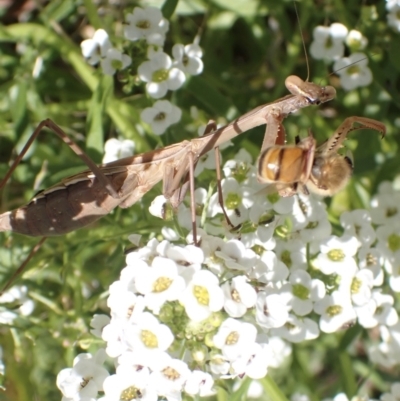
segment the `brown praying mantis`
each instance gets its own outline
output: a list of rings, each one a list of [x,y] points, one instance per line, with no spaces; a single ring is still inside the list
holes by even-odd
[[[294,75],[285,80],[286,86],[292,94],[252,110],[224,127],[216,129],[209,123],[208,133],[201,137],[168,146],[164,148],[98,166],[51,120],[45,120],[40,123],[0,184],[0,190],[5,184],[31,144],[44,127],[50,128],[83,159],[91,169],[65,179],[52,187],[39,193],[28,205],[0,215],[0,231],[12,231],[26,235],[43,237],[8,281],[3,291],[7,289],[37,251],[48,236],[65,234],[94,222],[117,207],[126,208],[132,205],[162,179],[164,195],[175,208],[182,202],[189,185],[191,196],[191,216],[193,227],[193,240],[197,245],[196,221],[194,195],[194,168],[200,157],[214,148],[219,159],[218,147],[223,143],[254,127],[267,124],[259,160],[258,178],[262,182],[272,183],[282,196],[293,196],[299,189],[308,194],[308,187],[325,195],[331,195],[341,189],[347,182],[351,174],[352,166],[345,157],[339,156],[337,152],[348,133],[358,129],[371,128],[385,134],[385,127],[381,122],[363,117],[349,117],[334,133],[331,138],[317,148],[312,135],[302,140],[297,139],[296,145],[285,145],[285,132],[281,121],[291,113],[313,104],[317,105],[335,98],[336,90],[330,86],[322,87],[302,80]],[[228,223],[228,217],[223,206],[220,172],[217,167],[219,201]],[[273,178],[268,173],[272,166]],[[360,127],[353,127],[353,123],[359,123]]]
[[[44,127],[50,128],[81,157],[90,169],[68,178],[35,196],[28,205],[0,215],[0,231],[11,231],[32,236],[44,236],[61,235],[85,226],[97,220],[117,207],[126,208],[134,204],[159,181],[163,181],[163,194],[175,208],[182,202],[189,186],[193,195],[194,189],[194,169],[199,158],[212,149],[250,129],[263,124],[267,124],[261,152],[278,143],[283,143],[284,139],[283,119],[291,113],[310,105],[317,105],[333,99],[337,93],[332,86],[322,87],[310,82],[305,82],[295,76],[289,76],[284,83],[291,94],[271,103],[257,107],[224,127],[216,129],[201,137],[171,145],[164,148],[98,166],[86,156],[82,150],[51,120],[45,120],[40,123],[0,184],[1,190],[33,141]],[[196,241],[196,232],[194,202],[192,195],[191,200],[193,228],[193,237]]]

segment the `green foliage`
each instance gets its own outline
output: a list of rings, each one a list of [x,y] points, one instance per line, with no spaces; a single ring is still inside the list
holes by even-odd
[[[349,141],[355,160],[355,172],[352,184],[338,202],[332,201],[333,214],[365,204],[379,183],[386,179],[393,179],[399,172],[399,136],[395,125],[400,105],[399,82],[400,64],[398,47],[400,35],[387,27],[384,6],[363,5],[358,1],[315,2],[307,0],[297,3],[301,23],[299,29],[292,1],[253,0],[167,1],[161,10],[171,23],[166,49],[177,43],[189,44],[199,33],[205,68],[201,76],[190,79],[183,88],[171,95],[172,101],[183,109],[182,122],[171,127],[166,135],[159,139],[165,145],[196,137],[197,128],[211,119],[227,122],[264,103],[270,102],[287,94],[284,83],[286,77],[293,74],[306,78],[307,70],[300,33],[301,28],[308,48],[312,38],[313,27],[330,22],[344,22],[348,28],[360,30],[369,40],[367,51],[375,80],[370,86],[347,94],[339,88],[336,100],[320,107],[311,107],[285,121],[290,143],[296,135],[305,136],[310,128],[320,142],[329,137],[345,118],[354,115],[370,117],[384,122],[389,133],[383,142],[371,131],[352,135]],[[80,44],[89,25],[106,29],[117,46],[124,44],[122,37],[124,14],[132,11],[137,2],[125,1],[123,8],[103,1],[96,8],[90,0],[82,2],[51,0],[42,8],[13,13],[5,11],[0,29],[0,177],[4,176],[12,159],[25,143],[40,120],[50,117],[80,144],[99,164],[104,143],[110,136],[135,140],[137,153],[152,150],[157,141],[140,126],[140,111],[151,103],[144,92],[144,85],[129,77],[125,83],[101,75],[82,58]],[[0,343],[3,347],[6,376],[3,384],[7,390],[0,397],[5,400],[53,400],[62,397],[55,386],[56,375],[62,368],[71,366],[74,355],[86,351],[87,343],[88,324],[93,313],[107,313],[104,297],[109,284],[117,278],[124,263],[124,248],[130,245],[126,238],[131,232],[156,237],[164,223],[148,214],[148,207],[154,196],[161,193],[161,186],[157,186],[139,202],[127,210],[117,210],[91,226],[64,236],[48,239],[17,282],[27,286],[36,304],[34,314],[17,320],[13,328],[0,326]],[[45,132],[36,142],[1,193],[1,211],[11,210],[24,204],[38,191],[85,167],[77,156],[54,135]],[[293,356],[292,377],[287,378],[276,371],[276,379],[286,396],[295,391],[308,391],[318,399],[344,388],[354,391],[354,383],[325,381],[324,371],[320,370],[321,377],[313,377],[316,366],[307,366],[314,357],[340,377],[340,371],[353,370],[351,359],[340,358],[341,367],[335,366],[335,357],[320,345],[309,350],[308,361],[302,358],[303,346]],[[8,233],[0,236],[0,277],[5,283],[38,240]],[[255,129],[237,138],[234,146],[222,155],[226,160],[242,147],[247,148],[255,159],[262,140],[264,129]],[[311,81],[338,85],[337,79],[323,62],[310,59]],[[263,384],[270,395],[281,391],[268,379]],[[193,123],[189,106],[197,106],[202,111]],[[359,185],[367,196],[353,196]],[[39,73],[35,72],[39,63],[43,63]],[[209,173],[203,186],[213,177]]]

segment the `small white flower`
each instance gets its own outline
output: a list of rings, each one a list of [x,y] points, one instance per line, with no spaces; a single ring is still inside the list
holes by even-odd
[[[358,251],[358,264],[360,269],[364,269],[364,268],[368,269],[372,272],[373,276],[373,286],[378,286],[382,285],[384,279],[383,268],[382,270],[383,262],[383,258],[380,251],[377,248],[363,247]]]
[[[197,211],[202,211],[203,208],[209,196],[207,192],[204,188],[199,187],[195,189],[194,196],[196,215],[196,225],[199,227],[201,224],[201,217]],[[179,225],[183,228],[185,228],[192,231],[193,225],[191,218],[191,208],[186,206],[182,201],[178,208],[177,216]]]
[[[330,295],[326,295],[322,300],[315,303],[314,307],[314,311],[320,315],[320,320],[319,324],[322,331],[326,333],[331,333],[341,329],[344,325],[348,324],[356,319],[356,313],[350,302],[350,297],[339,291],[335,291]]]
[[[304,200],[300,195],[298,198],[298,203],[294,203],[298,205],[299,210],[297,213],[297,218],[295,221],[295,215],[291,216],[294,224],[294,229],[300,229],[299,234],[300,240],[305,243],[323,239],[328,237],[331,233],[332,229],[331,225],[328,219],[328,214],[325,208],[320,201],[312,200],[310,199],[310,203],[307,205]],[[301,213],[305,218],[300,220]],[[310,195],[309,198],[314,198]]]
[[[57,377],[57,385],[58,387],[65,397],[75,400],[79,400],[85,398],[96,398],[99,391],[103,391],[103,382],[109,375],[108,371],[102,366],[106,356],[104,349],[100,349],[95,355],[87,354],[79,354],[74,359],[73,368],[67,368],[60,371]]]
[[[309,318],[305,318],[301,319],[294,315],[289,315],[288,321],[282,327],[276,328],[271,329],[271,334],[278,337],[282,338],[293,343],[299,343],[305,340],[309,340],[314,339],[318,337],[320,332],[319,331],[318,324]]]
[[[400,363],[400,322],[392,326],[388,327],[384,325],[379,326],[380,335],[382,340],[377,346],[373,346],[368,352],[369,353],[369,357],[372,363],[376,363],[388,368],[391,368]]]
[[[248,345],[245,350],[245,353],[231,363],[233,377],[246,375],[253,379],[261,379],[265,377],[267,373],[269,364],[269,357],[271,352],[270,348],[268,344],[260,344],[255,342]]]
[[[399,269],[400,261],[400,250],[397,250],[392,257],[387,258],[384,263],[384,265],[385,269],[389,276],[389,284],[391,288],[394,292],[400,292],[400,273]]]
[[[247,278],[244,276],[235,276],[231,282],[227,282],[222,285],[222,289],[225,295],[224,308],[228,315],[236,318],[244,316],[248,308],[252,308],[255,304],[257,295],[255,289],[247,282]]]
[[[135,147],[134,141],[128,139],[120,140],[116,138],[111,138],[106,141],[104,146],[105,152],[102,162],[107,163],[123,158],[128,157],[133,155]]]
[[[179,89],[185,81],[185,74],[177,68],[172,66],[172,62],[170,57],[167,54],[160,51],[159,52],[149,49],[148,56],[149,60],[142,63],[138,68],[138,76],[142,81],[147,82],[146,87],[147,93],[153,98],[158,99],[166,95],[167,91],[169,90],[173,91]]]
[[[248,219],[248,207],[252,206],[253,200],[249,188],[241,184],[233,177],[223,178],[221,183],[224,207],[227,214],[233,225],[236,226],[242,223]],[[222,214],[222,209],[218,200],[218,193],[214,193],[210,199],[209,206],[209,212],[212,218],[218,214]]]
[[[135,251],[131,252],[128,253],[126,257],[126,263],[128,266],[135,265],[139,260],[144,261],[151,262],[151,261],[157,254],[157,248],[159,244],[159,240],[158,242],[157,239],[153,238],[153,239],[149,240],[146,246],[142,247]]]
[[[215,171],[216,166],[215,151],[216,150],[212,149],[201,157],[200,158],[196,166],[195,171],[195,177],[197,177],[206,169]]]
[[[90,326],[93,328],[89,331],[95,336],[101,338],[103,328],[110,323],[110,317],[106,315],[102,314],[94,314],[94,315],[91,321],[90,322]]]
[[[191,372],[185,362],[180,360],[171,358],[168,354],[165,353],[152,362],[152,369],[150,385],[154,388],[159,396],[163,396],[172,401],[181,401],[181,393],[187,380],[190,376]]]
[[[317,279],[312,279],[308,272],[301,270],[295,270],[290,275],[287,282],[281,287],[281,292],[290,292],[293,296],[290,301],[290,304],[294,313],[299,316],[304,316],[309,314],[313,308],[313,303],[319,301],[325,296],[326,292],[323,282]]]
[[[394,300],[392,296],[387,294],[383,294],[375,290],[372,294],[372,298],[369,303],[357,308],[357,312],[360,325],[366,328],[372,328],[381,325],[391,326],[395,325],[398,321],[398,315],[396,310],[393,306]]]
[[[181,109],[171,103],[167,100],[159,100],[151,107],[145,108],[141,113],[141,119],[145,122],[150,125],[153,131],[157,135],[161,135],[166,131],[168,127],[176,123],[180,120],[182,113]]]
[[[223,293],[219,285],[218,279],[212,272],[205,270],[200,270],[194,274],[186,289],[180,298],[180,302],[184,305],[186,312],[190,319],[197,321],[201,321],[208,318],[212,312],[216,312],[222,309],[224,301]]]
[[[175,262],[170,259],[159,257],[155,257],[150,268],[139,272],[135,280],[136,290],[140,293],[144,295],[145,305],[156,314],[159,314],[160,309],[166,301],[175,301],[181,294],[185,287],[185,282],[183,278],[178,275],[178,268]]]
[[[96,30],[92,39],[88,39],[81,42],[81,48],[83,56],[85,57],[90,65],[94,65],[100,62],[101,58],[106,57],[107,52],[112,46],[108,35],[106,31],[102,29]]]
[[[253,272],[251,274],[251,278],[255,278],[259,281],[264,283],[268,283],[272,282],[276,283],[281,281],[286,280],[289,274],[289,270],[286,265],[277,258],[275,252],[267,250],[263,252],[261,256],[259,261],[255,264]]]
[[[286,323],[289,316],[288,311],[288,303],[289,299],[281,294],[270,292],[265,291],[261,291],[257,294],[256,313],[256,319],[258,324],[268,329],[271,328],[281,327]]]
[[[184,391],[193,396],[198,395],[201,397],[206,397],[211,396],[215,394],[215,392],[212,388],[214,384],[214,380],[212,376],[208,373],[198,370],[194,370],[186,381]]]
[[[398,32],[400,32],[400,16],[399,18],[400,10],[400,5],[398,2],[397,4],[393,4],[390,8],[389,12],[387,15],[387,19],[388,25]]]
[[[342,274],[349,274],[350,270],[353,274],[357,270],[357,266],[353,257],[356,253],[358,248],[358,240],[354,237],[345,235],[340,238],[332,236],[322,242],[320,246],[321,253],[317,257],[314,262],[314,265],[327,275],[335,273]]]
[[[376,237],[376,233],[371,224],[371,218],[368,211],[360,209],[361,210],[354,210],[350,212],[344,212],[340,217],[340,222],[342,226],[345,230],[345,235],[353,236],[357,238],[359,245],[367,246],[371,244],[375,241]]]
[[[11,310],[7,308],[0,308],[0,324],[10,324],[20,315],[25,316],[29,316],[33,312],[35,305],[33,300],[28,297],[28,287],[24,286],[17,286],[12,287],[5,292],[0,296],[0,303],[14,304],[17,306]]]
[[[172,54],[175,60],[174,59],[173,65],[183,71],[184,73],[192,75],[199,75],[203,70],[203,63],[201,59],[202,55],[202,51],[199,45],[195,44],[192,44],[184,46],[181,44],[175,44],[172,49]]]
[[[163,194],[158,196],[157,197],[156,196],[149,207],[149,212],[154,216],[163,219],[165,219],[165,209],[167,205],[166,205],[168,201]]]
[[[105,400],[110,401],[119,401],[123,399],[139,399],[142,401],[157,401],[157,395],[153,387],[149,385],[150,379],[150,373],[148,368],[144,367],[137,368],[130,366],[118,366],[116,370],[116,374],[107,377],[104,382],[104,386]]]
[[[400,250],[400,229],[397,223],[392,222],[392,223],[378,227],[376,231],[378,241],[376,245],[376,249],[381,252],[381,253],[386,259],[385,264],[388,269],[387,263],[396,260],[396,255]],[[397,268],[395,266],[395,271]]]
[[[174,261],[177,265],[181,267],[180,274],[186,277],[187,275],[185,274],[189,267],[194,267],[194,270],[200,270],[202,264],[204,260],[204,254],[202,250],[198,247],[193,245],[189,245],[183,246],[171,244],[166,241],[162,241],[157,248],[160,255],[170,259]]]
[[[334,65],[333,68],[340,77],[342,86],[346,91],[352,90],[358,87],[367,86],[371,84],[373,78],[371,70],[368,67],[368,59],[365,54],[361,53],[353,53],[348,57],[342,58],[337,60]]]
[[[392,222],[397,222],[400,218],[400,193],[393,188],[392,185],[386,182],[380,184],[378,190],[378,194],[373,197],[371,201],[371,209],[370,211],[372,222],[376,224],[388,224]]]
[[[253,161],[251,156],[249,152],[245,149],[241,148],[236,154],[233,159],[226,161],[223,167],[223,170],[225,177],[234,177],[237,175],[245,176],[246,177],[251,169]]]
[[[353,304],[359,306],[365,305],[371,299],[373,283],[373,274],[371,270],[367,269],[360,269],[353,278],[351,286],[351,296]]]
[[[101,66],[103,71],[105,75],[114,75],[115,72],[124,69],[131,64],[132,60],[131,57],[114,48],[110,48],[112,49],[108,49],[104,57],[101,58]]]
[[[400,5],[400,4],[399,0],[386,0],[386,10],[390,11],[392,8],[398,5]]]
[[[346,38],[346,44],[354,51],[358,51],[362,50],[367,46],[368,42],[368,41],[362,34],[362,33],[356,30],[351,30],[348,34]]]
[[[337,23],[333,23],[330,27],[318,26],[314,29],[313,34],[314,40],[310,47],[310,54],[316,59],[324,59],[329,61],[334,60],[338,58],[343,56],[344,52],[344,45],[343,43],[347,35],[348,30],[343,24]]]
[[[228,372],[230,367],[230,363],[220,354],[213,354],[210,359],[210,369],[213,374],[218,375],[226,375]]]
[[[291,271],[298,270],[305,270],[307,267],[306,252],[306,248],[305,244],[298,240],[294,239],[284,241],[279,239],[276,241],[276,245],[274,251],[278,259],[286,265]]]
[[[102,329],[102,339],[107,343],[106,350],[107,355],[113,358],[117,357],[126,351],[126,346],[122,342],[121,338],[121,334],[123,331],[126,324],[123,320],[119,319],[112,319],[110,323]]]
[[[174,340],[174,335],[168,326],[160,323],[155,316],[148,312],[143,312],[138,318],[135,324],[127,326],[123,334],[123,340],[131,350],[137,351],[140,350],[148,355],[148,359],[157,359],[162,352],[167,350]]]
[[[227,268],[233,270],[246,271],[250,271],[254,266],[257,260],[257,256],[254,251],[245,247],[241,241],[237,240],[230,240],[224,244],[221,249],[215,251],[215,256],[222,260]]]
[[[241,236],[241,240],[245,245],[246,247],[250,248],[257,244],[262,246],[264,249],[268,249],[270,250],[275,248],[276,240],[273,236],[277,224],[278,218],[269,202],[257,202],[257,200],[249,210],[249,220],[252,224],[254,229],[244,233]]]
[[[217,334],[214,335],[213,340],[214,345],[221,350],[224,357],[230,361],[234,361],[240,356],[246,353],[246,348],[256,341],[257,329],[253,324],[242,322],[232,318],[227,318],[221,325],[218,330]]]
[[[162,15],[161,10],[154,7],[147,7],[143,9],[138,7],[135,7],[132,13],[127,14],[127,25],[124,30],[125,36],[128,40],[135,41],[144,38],[150,44],[159,46],[163,46],[165,35],[169,28],[169,23]]]

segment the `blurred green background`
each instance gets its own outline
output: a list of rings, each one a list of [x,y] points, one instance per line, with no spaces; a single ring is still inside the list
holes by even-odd
[[[312,31],[317,26],[340,22],[363,33],[369,42],[365,50],[374,77],[372,85],[346,93],[340,87],[338,78],[324,62],[310,59],[310,81],[337,86],[337,99],[320,107],[310,107],[287,119],[285,125],[291,142],[296,135],[305,136],[311,128],[319,143],[328,138],[346,117],[356,115],[378,119],[387,125],[387,136],[383,141],[372,131],[356,132],[346,143],[355,156],[355,174],[346,190],[328,201],[334,222],[341,211],[365,207],[380,182],[393,179],[399,172],[397,131],[399,107],[400,35],[387,25],[385,1],[298,1],[299,27],[293,2],[270,0],[180,0],[172,16],[165,49],[168,54],[175,43],[190,44],[199,33],[205,67],[202,75],[190,78],[180,90],[169,94],[170,100],[183,109],[183,119],[159,139],[140,126],[139,111],[155,102],[145,94],[144,87],[133,75],[122,74],[117,78],[105,78],[81,57],[80,44],[92,27],[106,29],[115,47],[129,45],[134,67],[143,61],[143,47],[129,43],[122,37],[124,16],[136,6],[153,5],[161,6],[163,2],[65,0],[37,1],[3,1],[0,7],[0,177],[4,176],[11,161],[41,120],[51,118],[80,144],[96,162],[101,163],[103,143],[112,136],[135,140],[137,153],[196,137],[198,127],[212,118],[221,123],[228,122],[253,108],[286,95],[285,77],[294,74],[307,79],[307,67],[300,31],[308,48],[312,40]],[[127,210],[117,210],[94,225],[62,237],[49,238],[17,283],[27,285],[36,305],[33,315],[15,320],[12,328],[0,325],[0,342],[6,367],[5,392],[0,392],[0,400],[56,400],[62,397],[55,385],[56,375],[62,368],[71,366],[74,355],[96,346],[88,332],[88,323],[94,313],[106,312],[105,291],[124,265],[124,250],[129,244],[127,234],[158,235],[165,223],[149,215],[147,208],[154,197],[162,192],[158,185],[137,204]],[[35,193],[84,168],[80,159],[52,133],[41,134],[1,194],[0,212],[26,204]],[[318,399],[337,392],[343,372],[336,362],[335,347],[340,339],[322,340],[320,346],[304,345],[297,346],[286,371],[276,373],[278,383],[287,396],[303,385]],[[14,234],[0,233],[0,279],[5,282],[38,240]],[[233,156],[239,148],[245,147],[256,159],[265,129],[261,127],[241,136],[223,155],[224,161]],[[323,361],[324,368],[315,373],[307,364],[311,351],[315,360]],[[204,179],[205,188],[216,177],[210,172]],[[200,111],[194,122],[190,112],[191,105]],[[383,384],[378,376],[374,382],[378,389]]]

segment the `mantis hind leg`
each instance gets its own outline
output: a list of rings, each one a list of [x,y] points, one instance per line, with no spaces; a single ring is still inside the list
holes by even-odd
[[[19,163],[33,142],[42,130],[42,129],[46,127],[52,131],[62,139],[84,162],[90,169],[96,177],[104,186],[109,194],[114,198],[119,199],[120,195],[114,187],[112,183],[106,175],[101,170],[85,153],[59,126],[50,119],[41,121],[20,153],[14,161],[6,175],[0,183],[0,189],[4,186]]]

